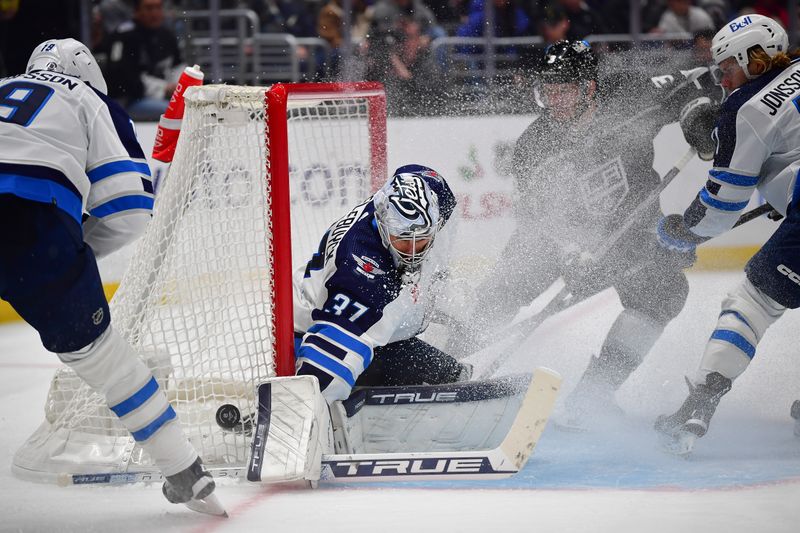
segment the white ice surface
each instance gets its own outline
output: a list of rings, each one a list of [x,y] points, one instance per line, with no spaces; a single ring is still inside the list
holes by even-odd
[[[318,532],[550,532],[800,532],[800,441],[793,436],[788,406],[800,396],[799,312],[790,312],[768,332],[753,363],[722,402],[708,435],[698,442],[695,455],[689,460],[675,459],[659,451],[650,425],[657,414],[674,410],[685,396],[684,374],[693,372],[705,340],[713,329],[722,295],[739,281],[741,274],[691,274],[691,293],[685,311],[673,321],[644,364],[621,389],[616,399],[628,416],[607,429],[587,434],[565,433],[548,428],[523,473],[503,483],[325,486],[317,490],[283,489],[240,482],[223,482],[217,491],[232,517],[227,520],[210,518],[167,503],[156,486],[62,488],[19,481],[10,474],[11,456],[42,420],[44,399],[57,359],[40,347],[36,333],[23,323],[0,327],[0,531],[98,531],[114,533],[152,531],[221,532],[225,531]],[[572,389],[592,353],[596,353],[621,306],[613,292],[608,291],[544,323],[511,357],[507,371],[527,370],[538,364],[557,369],[565,378],[562,397]]]

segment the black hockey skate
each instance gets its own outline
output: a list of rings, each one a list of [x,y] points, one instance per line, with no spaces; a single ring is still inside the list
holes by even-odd
[[[198,457],[189,467],[178,473],[167,477],[162,487],[162,492],[168,501],[178,504],[183,503],[193,510],[204,513],[227,517],[227,514],[214,494],[215,484],[213,477],[203,466],[202,460]]]
[[[662,443],[666,450],[677,455],[685,456],[691,453],[696,439],[704,436],[708,429],[712,417],[722,396],[731,389],[732,381],[715,371],[707,375],[705,383],[694,386],[686,379],[690,391],[689,395],[677,412],[671,415],[662,415],[657,418],[654,427],[662,438]]]

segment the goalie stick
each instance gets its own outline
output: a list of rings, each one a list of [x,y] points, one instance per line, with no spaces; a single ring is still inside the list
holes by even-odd
[[[514,475],[525,466],[544,430],[551,413],[561,382],[560,374],[545,368],[537,368],[528,386],[519,409],[508,432],[497,447],[487,450],[345,454],[323,454],[321,482],[412,481],[441,480],[485,480],[506,478]],[[162,475],[155,471],[85,474],[62,474],[59,478],[59,485],[79,485],[149,483],[162,481]],[[246,478],[252,465],[246,467],[220,468],[208,468],[216,478]],[[259,408],[259,423],[269,416],[269,409]],[[258,435],[253,438],[256,445]]]

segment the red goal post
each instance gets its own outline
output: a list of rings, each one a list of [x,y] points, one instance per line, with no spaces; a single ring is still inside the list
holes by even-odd
[[[369,102],[368,126],[370,142],[370,158],[372,191],[377,190],[387,179],[386,146],[386,103],[383,85],[378,82],[351,82],[347,83],[294,83],[273,85],[266,93],[268,114],[267,125],[269,133],[266,137],[270,148],[268,166],[271,170],[273,203],[272,216],[273,227],[290,227],[289,198],[289,152],[286,114],[288,101],[311,101],[346,95],[364,98]],[[273,245],[276,260],[274,297],[275,305],[275,345],[276,373],[280,376],[293,375],[295,370],[293,353],[294,347],[292,301],[291,236],[289,232],[280,232],[275,237]]]

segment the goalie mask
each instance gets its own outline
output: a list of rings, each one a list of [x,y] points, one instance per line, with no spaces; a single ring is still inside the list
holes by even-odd
[[[377,227],[384,245],[389,251],[396,265],[410,271],[418,270],[429,252],[437,233],[450,217],[456,204],[455,198],[446,182],[435,170],[419,165],[407,165],[398,169],[392,177],[373,197]]]
[[[107,95],[107,86],[97,62],[87,47],[81,42],[71,38],[65,39],[52,39],[44,42],[37,46],[31,55],[26,68],[26,73],[38,70],[45,70],[65,74],[76,77],[86,82],[99,92]]]

